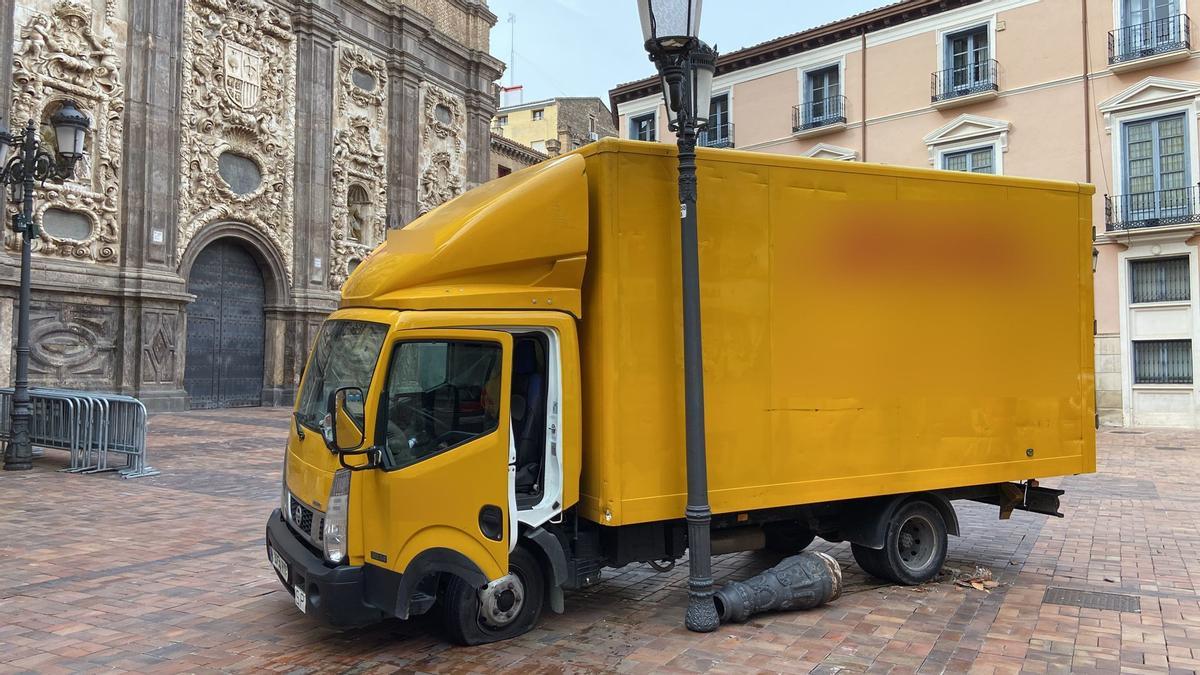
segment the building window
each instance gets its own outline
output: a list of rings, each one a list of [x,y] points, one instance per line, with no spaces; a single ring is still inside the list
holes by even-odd
[[[1109,64],[1118,64],[1176,51],[1189,49],[1190,45],[1188,17],[1181,12],[1175,0],[1121,0],[1118,27],[1109,33]]]
[[[596,133],[596,117],[593,115],[589,115],[588,122],[588,131],[590,135]]]
[[[1154,224],[1164,225],[1192,220],[1194,195],[1190,185],[1190,169],[1185,114],[1181,113],[1164,117],[1127,123],[1123,127],[1124,174],[1125,195],[1117,198],[1114,205],[1121,220],[1127,223]]]
[[[545,153],[547,148],[547,142],[544,140],[539,140],[537,141],[533,141],[530,145],[533,149],[541,153]]]
[[[502,165],[498,165],[497,170],[497,177],[503,177],[508,175],[512,173],[512,169],[506,166]]]
[[[656,122],[654,113],[651,113],[630,118],[630,138],[635,140],[652,141],[656,141]]]
[[[989,66],[990,56],[987,25],[947,35],[945,39],[945,62],[948,72],[944,82],[955,90],[968,89],[991,82]]]
[[[508,125],[508,115],[501,115],[497,117],[497,124],[502,127]]]
[[[712,97],[710,104],[710,114],[707,127],[701,132],[698,140],[701,145],[708,147],[732,147],[732,126],[730,120],[729,97],[727,93]]]
[[[946,153],[942,155],[942,169],[947,170],[991,174],[995,174],[994,161],[994,146],[989,146],[981,148],[977,148]]]
[[[1133,358],[1134,384],[1192,384],[1192,356],[1191,339],[1157,340],[1133,341]]]
[[[532,121],[540,121],[544,119],[544,109],[537,109],[532,111]]]
[[[845,121],[843,98],[840,94],[840,66],[834,65],[805,73],[805,101],[800,119],[794,127],[799,126],[802,130]]]
[[[1190,301],[1190,262],[1187,256],[1160,259],[1137,260],[1130,262],[1130,285],[1131,303],[1170,302]]]
[[[1172,17],[1176,12],[1176,0],[1121,0],[1121,23],[1122,27],[1141,26],[1154,22],[1166,20]]]

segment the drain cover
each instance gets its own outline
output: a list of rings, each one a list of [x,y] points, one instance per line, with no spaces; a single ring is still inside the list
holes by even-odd
[[[1124,430],[1115,430],[1108,433],[1116,434],[1139,435],[1143,435],[1147,432],[1140,431]]]
[[[1140,612],[1140,600],[1137,596],[1053,587],[1048,587],[1045,592],[1043,599],[1043,604],[1051,604],[1123,612]]]
[[[1184,447],[1176,446],[1155,446],[1155,449],[1159,450],[1168,451],[1182,451],[1186,449]]]

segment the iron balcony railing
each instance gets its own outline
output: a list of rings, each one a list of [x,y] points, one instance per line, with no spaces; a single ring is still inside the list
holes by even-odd
[[[1112,196],[1105,194],[1105,205],[1106,227],[1107,231],[1115,231],[1196,223],[1200,223],[1200,185],[1188,187]]]
[[[950,99],[998,90],[999,63],[994,59],[988,59],[961,67],[951,68],[932,73],[931,80],[931,101],[935,103]]]
[[[730,148],[734,147],[734,125],[731,123],[727,123],[708,127],[701,131],[696,142],[703,147],[718,148]]]
[[[1178,14],[1144,23],[1128,26],[1113,30],[1108,32],[1108,44],[1109,64],[1117,64],[1167,53],[1190,49],[1190,20],[1186,14]]]
[[[793,133],[835,124],[844,124],[846,120],[845,112],[846,97],[842,94],[819,99],[811,100],[799,105],[793,106]]]

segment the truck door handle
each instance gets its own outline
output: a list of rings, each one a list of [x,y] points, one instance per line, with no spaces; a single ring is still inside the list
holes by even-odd
[[[503,540],[504,526],[503,510],[497,506],[488,504],[482,507],[479,513],[479,526],[482,533],[488,539],[499,542]]]

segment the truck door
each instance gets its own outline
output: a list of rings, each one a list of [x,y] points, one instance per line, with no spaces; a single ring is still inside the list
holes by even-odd
[[[511,335],[500,331],[435,329],[400,331],[387,346],[388,359],[375,430],[375,445],[380,448],[382,469],[364,472],[362,505],[363,547],[366,562],[403,573],[416,556],[434,556],[460,564],[469,562],[492,581],[507,574],[510,537],[510,395],[513,345]]]

